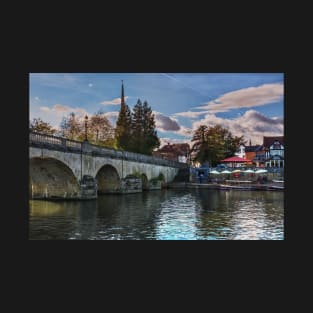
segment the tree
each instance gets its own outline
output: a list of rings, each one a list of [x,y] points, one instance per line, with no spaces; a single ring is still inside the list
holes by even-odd
[[[88,133],[88,140],[93,143],[99,145],[111,147],[113,147],[114,140],[113,128],[111,124],[104,114],[105,114],[103,111],[99,110],[99,111],[92,116],[91,116],[89,124]]]
[[[228,157],[232,156],[237,152],[238,148],[241,144],[245,144],[247,142],[244,140],[244,136],[239,136],[241,137],[236,136],[234,137],[228,136],[226,140],[226,157]]]
[[[84,137],[83,126],[74,112],[71,112],[67,117],[63,117],[63,118],[60,125],[62,136],[63,136],[69,139],[76,140],[83,140]]]
[[[45,122],[40,118],[34,118],[30,123],[30,130],[46,134],[53,135],[55,134],[57,130],[52,127],[49,123]]]
[[[154,116],[151,109],[149,106],[147,101],[144,101],[144,105],[139,98],[137,103],[134,107],[132,115],[132,138],[130,150],[131,151],[144,154],[151,155],[154,149],[160,146],[160,142],[155,129],[155,123]]]
[[[140,99],[138,99],[136,104],[133,109],[132,116],[132,125],[131,130],[132,128],[132,133],[131,146],[129,147],[132,152],[141,153],[143,152],[144,139],[143,122],[144,124],[143,108],[142,103]]]
[[[144,101],[143,108],[143,132],[145,140],[144,139],[143,151],[142,153],[150,155],[152,154],[152,151],[160,146],[160,141],[157,135],[156,126],[155,122],[154,115],[150,106],[149,106],[147,101]]]
[[[194,141],[195,142],[191,148],[191,152],[190,150],[191,155],[195,155],[193,161],[198,161],[201,163],[207,160],[208,158],[208,152],[209,154],[208,148],[206,144],[206,134],[208,127],[204,125],[200,125],[194,134],[191,141],[193,142]]]
[[[209,127],[202,125],[196,130],[192,139],[195,143],[192,148],[192,150],[194,153],[194,161],[198,161],[202,164],[208,161],[211,166],[216,166],[216,164],[220,162],[220,160],[230,156],[234,155],[240,144],[244,143],[244,136],[238,137],[237,136],[233,137],[231,133],[228,129],[224,128],[220,125],[217,125],[213,127]]]
[[[131,146],[132,128],[132,122],[131,113],[129,108],[127,104],[122,104],[121,107],[118,117],[115,130],[115,137],[114,135],[116,149],[117,148],[125,150],[129,150],[130,146]]]
[[[219,125],[216,125],[216,126],[208,128],[206,134],[206,139],[208,152],[208,156],[207,160],[208,160],[210,165],[213,166],[220,162],[221,159],[225,158],[226,154],[226,148],[225,144],[226,142],[225,140],[227,136],[231,137],[231,133],[225,128]]]

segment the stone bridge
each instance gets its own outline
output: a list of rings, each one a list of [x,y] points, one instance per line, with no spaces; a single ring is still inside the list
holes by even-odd
[[[31,199],[93,199],[97,197],[97,194],[141,192],[142,190],[157,189],[172,181],[179,172],[189,171],[188,164],[150,156],[96,146],[86,142],[81,142],[44,134],[34,132],[30,132],[30,138],[29,142],[30,174],[29,190]]]

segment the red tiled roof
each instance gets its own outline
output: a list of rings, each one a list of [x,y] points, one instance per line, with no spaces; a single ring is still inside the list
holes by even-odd
[[[278,141],[283,145],[284,145],[284,136],[272,137],[268,137],[264,136],[263,139],[263,146],[269,148],[273,143],[273,142],[277,140]]]
[[[172,144],[165,145],[161,148],[156,151],[162,153],[163,153],[167,152],[179,154],[183,154],[183,155],[190,151],[190,148],[188,144],[187,143],[183,143],[181,144]]]
[[[175,160],[177,161],[179,156],[185,156],[190,152],[190,148],[189,144],[185,143],[181,143],[183,144],[169,144],[165,145],[161,148],[153,152],[153,155],[165,158],[166,159]]]

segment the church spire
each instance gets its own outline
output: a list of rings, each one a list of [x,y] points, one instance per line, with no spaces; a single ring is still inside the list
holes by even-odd
[[[123,81],[122,79],[122,83],[121,98],[121,106],[125,105],[124,92],[124,88]]]

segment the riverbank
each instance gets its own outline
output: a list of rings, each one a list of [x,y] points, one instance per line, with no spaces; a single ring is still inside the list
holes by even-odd
[[[257,184],[252,183],[250,184],[233,184],[205,183],[193,183],[182,182],[178,183],[171,183],[167,185],[167,188],[172,189],[197,189],[230,190],[243,190],[264,191],[284,191],[284,185],[275,183]]]

